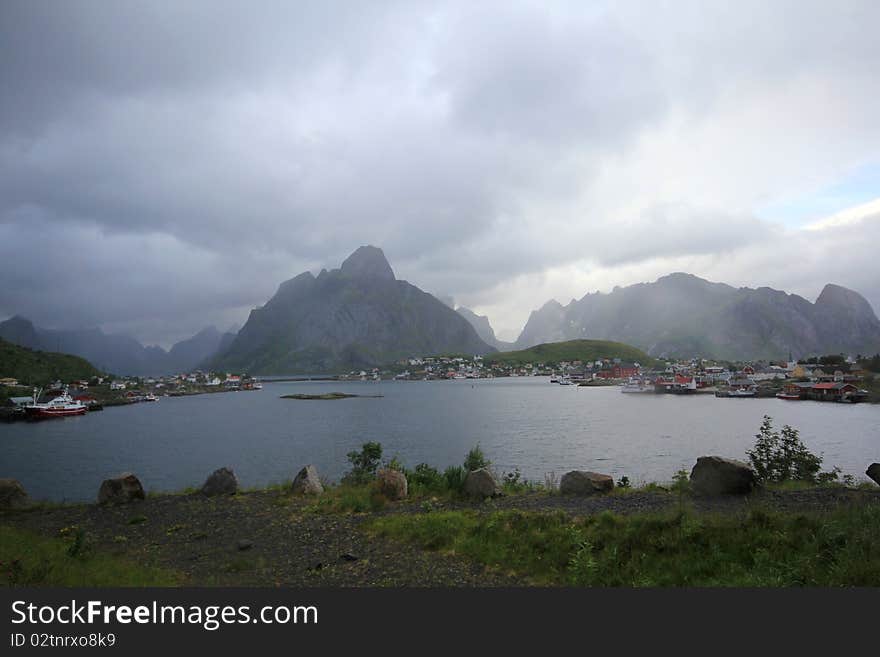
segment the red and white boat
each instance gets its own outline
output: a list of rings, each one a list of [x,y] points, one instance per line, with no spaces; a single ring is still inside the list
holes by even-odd
[[[86,414],[87,409],[87,405],[79,401],[72,398],[65,387],[60,395],[47,402],[38,402],[39,393],[35,390],[33,402],[25,406],[25,411],[29,416],[42,418],[53,417],[61,417]]]

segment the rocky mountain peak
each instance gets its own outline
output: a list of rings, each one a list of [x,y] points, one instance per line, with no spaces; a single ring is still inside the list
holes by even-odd
[[[816,301],[816,306],[843,311],[856,315],[877,320],[876,316],[868,301],[861,294],[839,285],[828,283],[823,289]]]
[[[381,248],[368,245],[359,247],[342,263],[340,270],[343,275],[360,278],[372,278],[395,281],[395,275]]]

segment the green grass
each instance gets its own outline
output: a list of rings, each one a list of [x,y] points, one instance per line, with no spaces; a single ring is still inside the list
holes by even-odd
[[[307,510],[318,513],[364,513],[378,511],[384,508],[387,500],[378,490],[377,486],[374,482],[369,484],[357,485],[342,484],[325,488],[325,492],[321,495],[316,497]]]
[[[626,362],[638,362],[644,366],[648,366],[654,363],[654,359],[638,348],[622,343],[609,341],[591,340],[572,340],[564,342],[541,344],[523,350],[497,353],[489,355],[484,358],[485,363],[497,363],[511,365],[530,363],[538,363],[553,364],[563,361],[572,361],[579,360],[585,362],[601,359],[609,359],[618,358]]]
[[[67,531],[63,538],[48,538],[8,526],[0,526],[0,586],[57,586],[74,587],[129,586],[133,587],[152,586],[175,586],[182,583],[182,577],[174,572],[146,566],[113,556],[97,553],[89,547],[88,538],[79,533]]]
[[[562,513],[534,513],[509,511],[481,514],[470,511],[433,512],[419,515],[397,515],[381,517],[371,522],[368,529],[372,534],[413,542],[422,548],[465,555],[491,567],[523,575],[535,584],[609,586],[750,586],[767,587],[802,586],[879,586],[880,578],[880,505],[845,508],[833,512],[785,514],[754,509],[746,515],[696,515],[687,511],[619,516],[608,512],[585,518],[572,518]]]

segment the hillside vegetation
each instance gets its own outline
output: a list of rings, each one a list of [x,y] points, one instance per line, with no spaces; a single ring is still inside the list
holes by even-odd
[[[17,379],[22,385],[44,385],[56,380],[68,381],[76,379],[89,379],[100,374],[98,370],[83,358],[66,354],[39,351],[21,347],[0,339],[0,378],[10,377]]]
[[[512,365],[528,363],[546,363],[551,364],[563,361],[593,361],[601,359],[613,359],[617,358],[625,362],[638,362],[643,365],[650,365],[655,361],[643,351],[635,347],[620,342],[580,339],[560,342],[541,344],[522,350],[498,353],[485,357],[485,361]]]

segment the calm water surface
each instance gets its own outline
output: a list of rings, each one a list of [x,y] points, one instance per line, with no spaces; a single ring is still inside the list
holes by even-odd
[[[201,484],[209,473],[220,466],[232,466],[243,486],[259,486],[292,478],[303,465],[314,462],[321,474],[337,480],[347,469],[346,454],[368,440],[381,442],[386,457],[397,455],[408,467],[424,461],[440,468],[461,463],[467,451],[478,442],[500,471],[520,469],[524,477],[543,482],[546,473],[561,474],[572,469],[588,469],[631,478],[632,482],[668,481],[677,470],[691,467],[698,456],[715,454],[744,459],[765,414],[773,416],[777,428],[787,423],[797,428],[810,450],[824,455],[826,469],[836,465],[863,480],[867,464],[880,460],[880,405],[789,402],[773,399],[717,399],[713,396],[624,395],[617,389],[550,385],[545,377],[470,381],[265,383],[264,390],[172,398],[65,419],[0,425],[0,477],[15,477],[35,499],[92,501],[103,478],[127,470],[137,473],[148,490],[167,491]],[[338,391],[385,396],[331,401],[280,400],[282,394]]]

